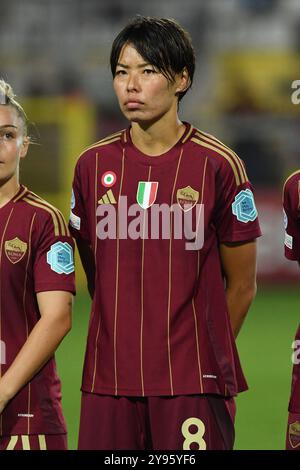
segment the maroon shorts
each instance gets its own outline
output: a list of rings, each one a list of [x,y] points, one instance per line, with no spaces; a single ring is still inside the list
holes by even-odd
[[[217,449],[222,450],[229,450],[233,448],[234,440],[234,427],[235,405],[234,400],[211,395],[198,395],[167,397],[117,397],[83,393],[82,398],[78,449],[83,450],[203,450]]]
[[[299,450],[300,452],[300,413],[293,413],[289,412],[288,422],[286,440],[286,449],[289,450]]]
[[[24,435],[0,436],[0,450],[67,450],[67,434],[50,435]]]

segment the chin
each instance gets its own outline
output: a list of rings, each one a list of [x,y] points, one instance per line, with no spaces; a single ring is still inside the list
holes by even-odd
[[[139,124],[142,127],[150,125],[157,120],[157,117],[153,117],[139,116],[137,114],[133,115],[133,114],[131,115],[126,115],[127,118],[130,122]]]
[[[130,112],[126,111],[125,110],[124,114],[127,119],[133,122],[138,122],[143,120],[143,119],[139,113],[135,111]]]

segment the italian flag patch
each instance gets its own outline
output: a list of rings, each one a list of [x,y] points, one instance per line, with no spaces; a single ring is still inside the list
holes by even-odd
[[[137,196],[137,201],[140,206],[144,209],[148,208],[154,203],[156,199],[158,186],[158,182],[145,182],[141,181],[138,183]]]

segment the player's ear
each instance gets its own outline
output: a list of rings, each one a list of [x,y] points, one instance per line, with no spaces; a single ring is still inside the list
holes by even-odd
[[[27,154],[30,142],[30,139],[27,135],[26,138],[25,136],[21,145],[20,154],[20,158],[25,158],[26,154]]]
[[[191,82],[186,66],[182,71],[182,72],[177,75],[177,82],[176,93],[184,92],[185,91],[189,88]]]

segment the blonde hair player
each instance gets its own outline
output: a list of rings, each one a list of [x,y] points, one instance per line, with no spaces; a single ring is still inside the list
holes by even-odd
[[[54,352],[71,327],[72,297],[75,292],[74,281],[73,242],[62,214],[55,208],[21,184],[19,180],[19,163],[27,154],[30,142],[27,132],[27,118],[22,106],[18,103],[10,85],[0,79],[0,306],[0,336],[1,346],[0,369],[0,450],[62,450],[67,449],[66,427],[61,406],[61,388],[55,365]]]

